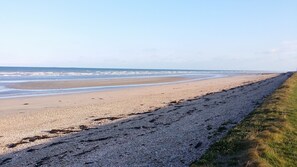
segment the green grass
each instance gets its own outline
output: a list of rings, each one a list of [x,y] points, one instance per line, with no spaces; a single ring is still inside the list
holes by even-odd
[[[203,156],[197,161],[192,164],[191,167],[208,166],[293,166],[297,166],[297,73],[295,73],[278,89],[268,98],[265,101],[262,105],[253,112],[243,121],[227,134],[228,135],[211,146]]]

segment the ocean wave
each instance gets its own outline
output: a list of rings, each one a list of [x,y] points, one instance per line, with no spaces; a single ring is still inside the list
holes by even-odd
[[[0,72],[0,77],[26,77],[24,76],[31,77],[37,77],[50,76],[54,77],[61,76],[115,76],[126,75],[124,76],[131,75],[166,75],[185,74],[195,74],[195,72],[181,71],[96,71],[94,72]]]

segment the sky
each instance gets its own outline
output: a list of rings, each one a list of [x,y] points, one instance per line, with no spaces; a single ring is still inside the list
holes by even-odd
[[[137,68],[219,70],[263,70],[282,71],[297,70],[297,0],[250,0],[246,1],[224,0],[127,0],[87,0],[25,0],[0,0],[0,66],[76,67],[117,68]]]

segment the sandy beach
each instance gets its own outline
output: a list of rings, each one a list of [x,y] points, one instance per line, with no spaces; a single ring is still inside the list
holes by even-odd
[[[223,136],[224,132],[216,136],[212,134],[225,122],[230,120],[230,124],[225,128],[229,129],[241,120],[259,104],[288,77],[287,75],[269,74],[245,75],[174,84],[114,90],[99,92],[25,98],[0,99],[0,164],[9,166],[22,165],[31,166],[48,164],[66,166],[81,166],[89,164],[95,166],[124,166],[171,165],[186,166],[202,154],[212,142]],[[29,84],[22,88],[32,88],[32,84]],[[40,88],[44,85],[33,85]],[[53,88],[56,84],[50,84]]]

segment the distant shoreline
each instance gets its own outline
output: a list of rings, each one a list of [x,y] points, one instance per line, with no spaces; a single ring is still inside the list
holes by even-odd
[[[182,77],[155,77],[151,78],[132,78],[126,79],[128,78],[122,79],[108,79],[98,80],[94,79],[90,80],[91,79],[85,80],[76,80],[54,81],[50,81],[26,82],[14,83],[7,85],[8,88],[21,89],[37,90],[42,89],[59,89],[80,88],[94,87],[111,86],[116,86],[145,84],[164,83],[180,81],[187,80],[186,78]]]
[[[77,93],[102,91],[135,87],[152,86],[171,84],[201,80],[226,77],[231,76],[241,75],[270,74],[262,71],[251,71],[229,70],[188,70],[166,69],[123,69],[101,68],[71,68],[49,67],[0,67],[0,99],[25,97],[40,96],[56,95]]]

